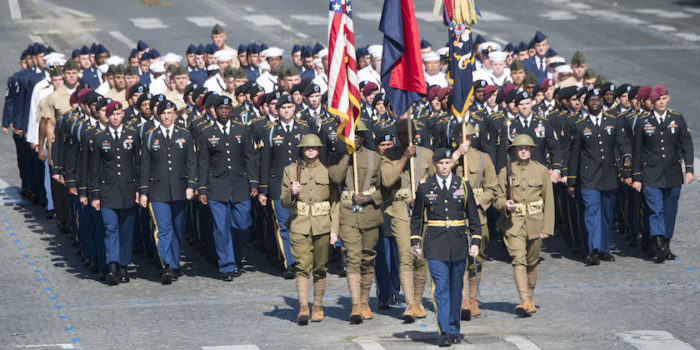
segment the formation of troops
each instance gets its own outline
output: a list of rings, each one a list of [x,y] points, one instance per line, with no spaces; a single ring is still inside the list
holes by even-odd
[[[616,260],[610,251],[613,230],[621,232],[632,246],[640,246],[656,263],[675,258],[671,245],[681,184],[693,182],[693,145],[685,119],[669,107],[669,91],[663,86],[615,84],[592,71],[579,51],[568,62],[549,47],[548,36],[538,31],[529,43],[501,46],[477,36],[474,42],[476,58],[472,99],[464,119],[452,112],[452,83],[448,74],[449,50],[421,41],[427,92],[402,116],[395,115],[380,83],[381,44],[356,50],[363,111],[356,127],[356,151],[349,155],[337,131],[338,120],[326,110],[328,51],[321,45],[295,45],[286,63],[283,49],[255,43],[229,48],[223,27],[215,25],[208,45],[189,45],[182,56],[170,52],[164,56],[141,40],[126,59],[114,55],[101,44],[77,48],[68,57],[38,43],[27,46],[20,58],[20,70],[9,78],[1,126],[15,139],[22,195],[47,209],[47,217],[57,219],[61,231],[74,236],[85,264],[110,286],[128,282],[133,250],[153,257],[162,270],[161,282],[170,285],[182,275],[180,261],[182,246],[186,240],[204,248],[202,253],[216,263],[225,282],[254,269],[252,246],[281,267],[283,278],[294,279],[300,300],[298,323],[322,320],[327,267],[331,255],[340,255],[352,303],[350,320],[356,324],[373,317],[368,298],[374,281],[380,310],[397,303],[401,289],[407,306],[401,317],[407,322],[427,316],[422,302],[428,274],[432,275],[441,346],[460,342],[459,322],[481,315],[477,298],[488,241],[500,238],[510,255],[520,302],[514,312],[525,317],[537,311],[533,298],[543,238],[559,234],[588,266]],[[308,307],[311,286],[314,292],[312,308]]]

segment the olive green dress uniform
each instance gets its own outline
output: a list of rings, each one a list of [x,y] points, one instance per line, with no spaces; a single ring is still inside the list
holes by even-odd
[[[391,229],[397,245],[399,260],[399,277],[406,302],[406,311],[416,317],[420,316],[424,317],[425,313],[422,307],[422,299],[427,277],[427,261],[422,257],[416,259],[411,255],[409,201],[411,201],[410,166],[407,161],[404,170],[398,171],[397,165],[405,149],[399,145],[386,151],[382,159],[381,175],[382,179],[382,185],[389,190],[389,197],[385,214],[391,218]],[[432,160],[432,150],[416,145],[415,168],[416,184],[434,174],[435,170]]]
[[[536,311],[533,299],[533,294],[536,282],[539,255],[542,245],[540,234],[553,235],[555,216],[552,184],[545,166],[533,160],[528,160],[523,162],[515,161],[511,163],[512,174],[513,200],[516,204],[516,211],[510,212],[505,208],[508,200],[507,185],[507,169],[503,169],[499,174],[496,200],[494,206],[504,215],[504,219],[500,222],[504,233],[504,242],[511,258],[514,269],[514,277],[521,300],[521,304],[516,307],[516,313],[523,314],[528,314]],[[534,146],[534,142],[527,134],[515,138],[512,146],[518,146],[524,139]],[[520,306],[524,312],[519,311]]]
[[[369,304],[369,296],[374,275],[374,261],[376,257],[375,248],[378,240],[379,228],[383,222],[383,216],[380,206],[383,201],[381,189],[381,157],[378,153],[361,146],[352,157],[356,161],[358,193],[368,196],[372,199],[361,206],[361,211],[353,210],[353,202],[352,197],[355,192],[353,167],[351,162],[345,165],[342,161],[328,168],[333,183],[341,185],[342,189],[340,204],[340,235],[347,260],[347,281],[353,307],[350,318],[357,317],[356,322],[373,317]]]
[[[327,264],[329,256],[330,242],[330,232],[339,232],[337,200],[337,194],[331,183],[327,168],[318,160],[312,164],[301,160],[289,165],[284,168],[280,200],[283,207],[290,209],[292,213],[288,221],[290,236],[291,251],[296,261],[296,282],[300,305],[300,315],[305,309],[308,321],[308,279],[313,273],[314,291],[314,317],[311,321],[319,321],[323,318],[322,303],[322,298],[325,291]],[[294,197],[291,192],[291,185],[295,181],[298,165],[299,167],[299,181],[303,191]]]

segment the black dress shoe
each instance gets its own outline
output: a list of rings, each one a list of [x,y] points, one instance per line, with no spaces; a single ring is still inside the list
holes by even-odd
[[[119,265],[115,262],[113,262],[108,264],[107,269],[107,273],[105,278],[107,283],[110,285],[118,285],[119,283]]]
[[[290,265],[292,266],[287,267],[283,274],[284,279],[294,279],[295,277],[295,269],[294,265]]]
[[[119,282],[122,283],[128,283],[130,279],[129,280],[128,271],[128,267],[126,266],[120,266],[119,273]]]
[[[176,275],[175,274],[172,269],[168,268],[165,268],[162,273],[161,276],[161,283],[165,285],[168,285],[172,283],[174,279],[172,278]]]
[[[451,334],[451,338],[450,340],[452,344],[457,344],[461,343],[461,336],[458,334]]]
[[[392,293],[391,298],[390,304],[393,305],[397,305],[399,302],[399,294],[397,293]]]
[[[600,260],[605,261],[611,262],[615,261],[615,257],[608,252],[606,253],[600,252],[599,255]]]
[[[600,259],[597,250],[594,250],[594,251],[584,258],[584,263],[589,266],[595,265],[599,265],[600,263]]]
[[[53,210],[48,210],[46,213],[46,219],[51,220],[56,218],[56,214],[55,210],[51,209]]]
[[[442,333],[441,335],[440,333],[439,345],[438,343],[439,347],[448,347],[452,344],[450,335],[446,334],[447,333]]]
[[[94,261],[93,261],[89,264],[88,268],[90,272],[94,273],[98,272],[98,266],[96,262]]]
[[[662,263],[666,260],[667,252],[665,248],[664,240],[662,236],[655,236],[651,238],[653,239],[656,250],[656,254],[655,261],[657,263]]]
[[[236,268],[232,273],[233,276],[236,277],[240,277],[242,274],[242,269],[238,268]]]
[[[379,301],[378,304],[378,309],[385,310],[389,309],[390,307],[389,302],[387,301]]]
[[[222,275],[222,279],[227,282],[230,282],[234,280],[234,276],[232,272],[227,272]]]
[[[180,268],[176,268],[178,269],[171,269],[173,276],[173,281],[177,281],[179,278],[180,277],[184,276],[184,274]]]
[[[666,260],[675,260],[677,256],[671,252],[670,247],[670,239],[668,239],[664,238],[664,242],[665,256]]]

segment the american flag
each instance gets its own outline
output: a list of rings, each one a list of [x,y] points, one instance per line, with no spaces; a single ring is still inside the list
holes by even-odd
[[[360,99],[357,72],[357,64],[355,54],[354,33],[350,0],[330,0],[329,13],[328,85],[328,111],[338,118],[338,136],[346,143],[348,152],[353,153],[355,149],[355,127],[360,115]]]

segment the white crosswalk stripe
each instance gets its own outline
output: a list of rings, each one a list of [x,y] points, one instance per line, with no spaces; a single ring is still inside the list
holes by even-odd
[[[434,18],[432,11],[416,11],[415,14],[416,18],[424,21],[431,22],[435,22],[439,21]]]
[[[676,31],[676,28],[671,26],[665,25],[656,25],[653,24],[648,26],[648,28],[649,28],[664,32],[669,32]]]
[[[22,18],[22,15],[20,6],[18,0],[8,0],[8,3],[10,11],[10,16],[12,20],[17,20]]]
[[[487,22],[494,21],[509,21],[512,19],[510,18],[505,16],[494,12],[481,10],[480,11],[482,17],[478,20],[489,21]]]
[[[362,12],[354,12],[354,16],[360,19],[367,20],[376,21],[380,21],[381,17],[381,13],[377,12],[368,12],[370,13]]]
[[[234,345],[212,346],[204,346],[203,345],[202,350],[260,350],[260,349],[257,345],[253,344],[244,344],[242,345]]]
[[[356,343],[364,350],[384,350],[385,348],[377,342],[372,340],[356,340],[355,343]]]
[[[681,38],[685,40],[692,41],[700,41],[700,35],[694,33],[684,32],[675,32],[677,33],[672,33],[676,36]]]
[[[633,10],[638,13],[651,15],[655,15],[662,18],[674,19],[683,18],[689,18],[693,15],[680,11],[668,11],[663,9],[653,8],[642,8]]]
[[[254,15],[249,15],[245,16],[245,19],[252,23],[256,25],[265,26],[279,26],[283,23],[278,19],[274,17],[268,15],[262,14],[256,14]]]
[[[533,342],[526,338],[522,336],[505,336],[504,340],[516,346],[518,349],[523,350],[540,350],[542,349]]]
[[[161,19],[155,18],[130,18],[130,21],[137,27],[143,29],[158,29],[167,28],[169,27],[160,20]]]
[[[635,330],[616,334],[621,340],[641,350],[652,350],[656,349],[673,350],[693,350],[696,349],[689,344],[677,339],[670,332],[659,330]]]
[[[109,31],[110,35],[130,48],[136,47],[136,42],[128,38],[122,33],[118,31]]]
[[[328,17],[321,16],[317,15],[291,15],[290,18],[297,21],[302,22],[308,25],[328,25]]]
[[[553,11],[548,11],[539,15],[539,17],[542,17],[550,20],[557,21],[568,20],[572,20],[577,18],[577,16],[569,11],[557,10],[551,10]]]
[[[185,17],[188,21],[193,23],[199,27],[212,27],[217,24],[220,24],[221,26],[225,26],[225,24],[217,19],[213,17],[203,16],[195,16],[191,17]]]

